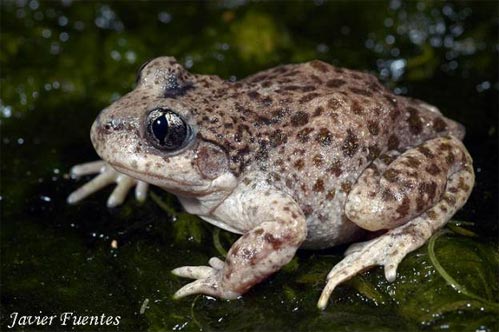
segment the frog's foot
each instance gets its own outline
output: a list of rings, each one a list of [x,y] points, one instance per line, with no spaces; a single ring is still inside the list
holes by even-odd
[[[209,266],[186,266],[177,268],[171,271],[174,275],[185,278],[198,279],[184,286],[174,294],[174,298],[176,299],[190,295],[200,293],[214,296],[226,299],[234,299],[240,296],[241,294],[231,291],[225,291],[221,285],[221,276],[224,265],[223,261],[215,257],[214,257],[209,260]]]
[[[325,309],[331,294],[337,285],[351,278],[357,274],[373,266],[379,265],[384,266],[385,277],[390,282],[395,280],[398,265],[407,254],[424,243],[429,234],[422,236],[418,233],[416,237],[409,231],[404,232],[403,228],[409,224],[387,233],[375,239],[360,243],[356,243],[350,246],[345,253],[346,257],[331,270],[327,277],[327,283],[322,293],[318,303],[319,309]],[[422,231],[426,228],[422,228]]]
[[[469,155],[463,154],[463,164],[455,167],[454,171],[448,177],[444,192],[439,201],[423,213],[404,224],[391,230],[377,238],[369,241],[352,245],[346,252],[346,257],[331,270],[327,277],[327,283],[318,302],[318,308],[324,309],[334,288],[340,283],[373,266],[379,265],[384,266],[386,279],[391,282],[395,280],[398,265],[406,255],[423,245],[435,231],[443,226],[466,201],[471,191],[474,180],[474,175]],[[457,160],[449,158],[449,160]]]
[[[118,172],[104,161],[99,161],[91,162],[74,166],[71,170],[70,173],[73,178],[77,178],[82,176],[100,173],[95,178],[88,182],[68,196],[67,201],[70,204],[74,204],[82,200],[91,194],[112,183],[116,183],[116,187],[108,198],[107,205],[109,207],[114,207],[122,204],[125,199],[127,194],[132,187],[135,186],[135,196],[138,201],[144,201],[147,195],[148,185],[146,182],[140,181],[126,175]]]

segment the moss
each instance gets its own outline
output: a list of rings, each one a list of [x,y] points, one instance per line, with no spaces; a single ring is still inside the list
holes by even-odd
[[[497,151],[497,60],[495,19],[498,4],[463,2],[392,2],[295,2],[291,3],[187,2],[72,2],[5,1],[1,3],[0,55],[1,205],[1,325],[4,330],[11,312],[57,314],[68,311],[91,315],[104,313],[123,317],[118,327],[79,328],[85,330],[138,330],[303,331],[498,330],[499,260],[497,250],[497,155],[490,151]],[[133,87],[137,68],[149,58],[163,54],[174,55],[192,71],[238,78],[275,65],[318,58],[337,65],[371,71],[393,89],[438,105],[446,115],[463,122],[467,128],[467,142],[477,168],[477,185],[469,202],[456,218],[474,223],[453,223],[429,244],[412,253],[401,264],[396,282],[387,283],[381,268],[375,268],[337,287],[325,312],[319,312],[315,307],[329,270],[341,259],[345,246],[322,251],[300,251],[287,266],[241,298],[230,302],[198,295],[175,301],[171,297],[186,281],[172,275],[169,270],[186,264],[205,265],[212,256],[223,257],[238,236],[215,228],[182,210],[174,197],[156,190],[143,205],[129,199],[122,208],[108,210],[104,205],[110,190],[95,194],[77,206],[66,206],[65,197],[81,183],[70,182],[65,174],[73,164],[97,158],[88,138],[89,128],[98,111]],[[391,75],[394,59],[406,64],[400,76]],[[427,38],[415,43],[414,31],[425,33]],[[433,37],[450,44],[438,46]],[[63,326],[53,326],[45,330],[64,330]]]

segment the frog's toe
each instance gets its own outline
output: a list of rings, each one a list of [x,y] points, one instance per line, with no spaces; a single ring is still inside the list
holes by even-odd
[[[392,282],[395,281],[397,273],[397,269],[399,265],[405,256],[406,256],[407,252],[401,251],[394,251],[392,250],[391,254],[385,260],[384,264],[385,270],[384,268],[385,277],[388,282]]]
[[[137,181],[137,184],[135,190],[135,196],[136,200],[140,202],[144,202],[147,196],[148,189],[149,185],[147,182],[141,181]]]
[[[95,161],[77,165],[73,166],[70,171],[70,175],[73,177],[79,177],[92,174],[100,173],[106,165],[106,162],[102,160],[97,160],[99,161]]]
[[[128,176],[117,171],[104,161],[96,161],[74,166],[71,170],[70,173],[73,178],[98,173],[100,173],[93,179],[79,188],[68,196],[67,201],[70,204],[74,204],[82,200],[88,196],[98,191],[104,187],[113,183],[116,183],[116,187],[106,202],[108,207],[115,207],[123,203],[128,193],[134,185],[135,187],[135,196],[138,201],[144,201],[147,195],[148,188],[148,184]]]
[[[351,255],[353,256],[348,256],[335,266],[333,268],[330,272],[327,277],[327,283],[322,292],[317,305],[319,309],[324,310],[326,307],[330,297],[333,291],[337,285],[349,279],[366,268],[366,266],[361,265],[353,259],[349,258],[357,255]]]
[[[226,299],[234,299],[241,295],[233,292],[226,292],[222,290],[218,281],[217,274],[211,275],[206,278],[196,280],[184,286],[180,289],[174,294],[174,298],[177,299],[187,296],[195,294],[203,294]]]
[[[240,294],[230,290],[224,289],[224,288],[221,282],[221,276],[224,266],[224,262],[218,258],[212,257],[209,261],[210,266],[186,266],[177,268],[171,271],[174,275],[185,278],[198,279],[184,286],[174,294],[174,298],[176,299],[194,294],[204,294],[226,299],[234,299],[240,296]]]
[[[68,196],[67,201],[70,205],[78,202],[82,200],[93,193],[97,192],[104,187],[110,184],[114,181],[114,176],[110,171],[105,171],[96,177],[79,188]]]
[[[206,279],[199,279],[195,281],[188,284],[184,286],[175,293],[173,297],[177,299],[191,295],[200,293],[203,294],[216,296],[217,295],[215,291],[216,289],[216,284],[210,282]]]
[[[210,266],[215,269],[218,270],[222,270],[224,266],[224,261],[223,261],[217,257],[212,257],[209,261]]]
[[[216,274],[218,271],[222,270],[224,266],[224,262],[220,259],[216,257],[212,257],[209,261],[209,266],[187,266],[176,268],[172,271],[173,274],[180,277],[194,279],[200,279],[207,278],[211,276]]]
[[[387,234],[372,240],[352,245],[346,252],[346,257],[335,266],[333,268],[327,276],[327,283],[322,293],[317,306],[322,310],[326,307],[331,294],[337,285],[351,278],[357,274],[373,266],[380,265],[385,266],[385,277],[390,282],[395,281],[398,265],[407,254],[409,250],[404,250],[403,242],[410,241],[409,237],[404,238],[402,234],[395,236],[391,234]]]
[[[116,186],[112,193],[109,197],[107,201],[107,207],[115,207],[123,203],[128,193],[132,187],[136,184],[137,180],[122,174],[118,174],[115,180]]]
[[[180,267],[173,270],[172,271],[173,274],[180,277],[185,278],[196,279],[200,279],[207,278],[211,275],[215,273],[216,271],[213,267],[207,266],[183,266],[185,267]]]

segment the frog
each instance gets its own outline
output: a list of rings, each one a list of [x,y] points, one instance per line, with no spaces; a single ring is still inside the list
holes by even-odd
[[[466,203],[474,184],[473,160],[462,142],[465,132],[464,126],[444,116],[438,108],[420,100],[392,93],[373,74],[333,66],[320,60],[276,66],[239,80],[225,80],[217,76],[191,73],[172,57],[162,56],[145,63],[138,72],[135,88],[101,111],[92,125],[90,135],[92,144],[102,160],[74,166],[70,173],[75,177],[94,174],[98,175],[68,196],[67,202],[74,204],[107,185],[117,183],[106,204],[111,207],[122,204],[134,186],[137,199],[144,200],[151,184],[176,196],[186,211],[224,230],[240,235],[223,259],[212,257],[205,266],[182,266],[171,271],[174,275],[192,280],[174,293],[174,299],[200,293],[228,300],[238,298],[291,261],[299,249],[317,250],[349,243],[343,259],[330,270],[317,307],[325,310],[333,291],[339,284],[374,266],[384,266],[385,279],[395,281],[398,266],[405,256],[420,247]]]

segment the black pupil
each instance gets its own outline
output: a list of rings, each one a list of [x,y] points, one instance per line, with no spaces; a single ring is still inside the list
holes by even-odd
[[[159,143],[160,147],[166,149],[171,150],[181,148],[187,138],[188,134],[188,128],[184,121],[176,114],[171,111],[167,110],[165,111],[161,111],[160,115],[153,120],[151,126],[152,133]]]

